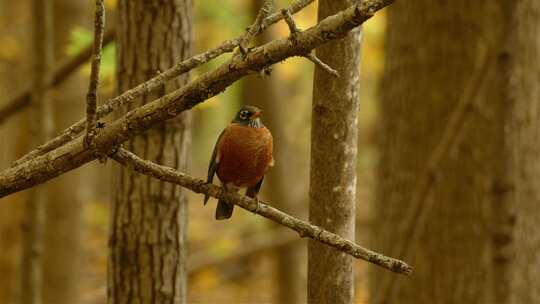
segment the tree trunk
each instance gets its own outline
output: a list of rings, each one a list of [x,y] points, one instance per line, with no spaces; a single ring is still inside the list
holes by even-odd
[[[294,151],[293,144],[289,142],[287,134],[289,125],[287,121],[290,112],[286,105],[287,99],[284,93],[283,84],[278,83],[276,75],[272,74],[269,78],[258,75],[247,76],[242,83],[242,93],[245,104],[251,104],[259,107],[264,110],[263,118],[264,124],[271,130],[274,140],[274,158],[277,164],[269,172],[264,181],[263,192],[268,193],[270,201],[279,203],[277,207],[283,210],[298,210],[293,202],[292,194],[287,185],[295,184],[299,186],[296,171],[291,170],[298,162],[298,151]],[[302,275],[302,253],[297,243],[292,243],[286,246],[279,246],[276,250],[276,270],[275,285],[277,289],[275,303],[290,304],[305,302],[305,280]],[[276,34],[269,29],[256,37],[255,45],[260,45],[276,38]],[[251,0],[251,19],[254,21],[265,0]]]
[[[406,244],[413,254],[407,262],[415,267],[414,276],[399,277],[373,269],[375,275],[371,284],[371,297],[383,292],[376,298],[384,303],[494,303],[494,273],[503,276],[506,271],[507,263],[498,263],[497,224],[505,214],[496,215],[494,209],[508,207],[505,191],[500,191],[506,174],[507,158],[504,141],[504,126],[507,110],[504,76],[504,39],[509,29],[506,16],[510,1],[438,1],[422,0],[410,2],[397,2],[388,13],[388,28],[384,77],[381,88],[380,139],[380,159],[375,210],[374,249],[399,258],[397,249],[407,243],[406,231],[400,230],[408,210],[414,205],[411,200],[420,180],[427,170],[426,165],[441,137],[450,117],[473,79],[480,73],[479,62],[491,57],[499,60],[489,61],[489,69],[482,84],[474,88],[478,105],[469,108],[467,123],[458,138],[456,145],[445,151],[440,164],[433,176],[434,180],[428,200],[433,200],[433,206],[422,223],[416,225],[421,232],[416,243]],[[385,280],[395,280],[395,286],[388,294],[380,289]]]
[[[337,70],[340,75],[337,79],[319,67],[315,68],[312,111],[310,193],[309,216],[310,222],[354,241],[356,190],[357,131],[358,120],[359,100],[360,29],[355,29],[344,38],[318,48],[316,53],[321,60]],[[354,294],[353,261],[351,257],[330,247],[310,240],[308,244],[308,300],[309,304],[326,303],[354,303]],[[318,19],[320,20],[352,4],[353,1],[343,0],[325,0],[319,2]]]
[[[110,303],[184,303],[186,295],[186,240],[187,218],[186,198],[183,190],[177,186],[159,181],[124,168],[117,168],[116,178],[118,183],[112,209],[112,228],[110,242],[109,299]],[[144,81],[189,56],[192,42],[192,0],[120,0],[118,4],[118,28],[117,32],[118,54],[118,91],[122,92]],[[160,125],[125,145],[127,149],[146,159],[185,171],[188,164],[188,154],[190,143],[190,116],[186,111],[177,119]],[[159,94],[145,97],[133,105],[138,106],[178,87],[187,81],[186,75],[162,88]]]
[[[0,91],[7,93],[0,100],[1,106],[5,105],[10,98],[28,86],[28,76],[31,70],[28,58],[30,39],[27,34],[31,31],[30,20],[30,1],[0,1],[0,38],[4,53],[0,55]],[[20,278],[20,269],[19,265],[21,253],[21,225],[23,214],[23,202],[26,197],[26,193],[21,193],[12,197],[0,199],[0,246],[1,250],[0,259],[0,303],[16,303],[19,298]],[[26,115],[19,115],[4,123],[0,128],[0,166],[4,168],[8,167],[18,154],[22,153],[21,141],[27,136],[21,126],[26,123]]]
[[[49,1],[39,0],[32,0],[32,19],[33,23],[32,36],[33,49],[32,96],[32,104],[28,112],[27,133],[28,149],[47,140],[47,121],[49,113],[49,94],[45,87],[52,68],[53,56],[53,47],[52,6]],[[46,186],[39,186],[29,190],[25,203],[25,210],[24,221],[22,226],[23,234],[21,265],[21,281],[20,304],[26,304],[42,303],[42,241],[42,232],[44,224],[44,210],[47,197],[47,191]]]
[[[515,205],[515,220],[513,263],[512,296],[510,303],[540,303],[540,257],[539,253],[540,245],[540,234],[537,227],[540,222],[540,215],[538,211],[540,200],[540,190],[537,185],[540,178],[540,128],[540,39],[538,30],[540,26],[540,2],[532,0],[516,1],[516,9],[513,17],[515,34],[511,36],[509,46],[513,47],[510,51],[510,94],[513,106],[510,120],[509,145],[512,150],[513,165],[511,175],[513,182],[513,198]]]
[[[92,187],[92,181],[88,174],[89,166],[76,171],[70,172],[48,183],[48,189],[49,199],[45,207],[45,217],[43,259],[43,303],[66,304],[81,302],[79,290],[81,245],[80,240],[82,225],[81,221],[82,203],[91,201],[90,197],[84,197],[84,193],[90,192]],[[54,5],[54,15],[60,18],[54,18],[54,28],[55,62],[63,62],[66,58],[66,49],[70,41],[70,34],[74,27],[88,25],[92,15],[93,7],[89,1],[83,0],[55,0]],[[54,118],[54,135],[71,125],[74,117],[80,117],[84,115],[84,102],[72,102],[79,99],[87,87],[87,78],[76,72],[52,92],[52,114]]]

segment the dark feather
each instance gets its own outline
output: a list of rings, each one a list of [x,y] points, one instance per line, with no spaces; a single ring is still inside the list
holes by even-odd
[[[226,130],[222,131],[217,140],[213,150],[212,156],[209,163],[207,179],[207,183],[212,183],[215,174],[218,166],[218,161],[217,163],[216,158],[218,153],[218,149],[219,143],[225,131]],[[205,206],[207,202],[209,198],[209,195],[205,195],[204,200],[204,204]]]
[[[255,198],[258,194],[262,185],[264,178],[264,176],[257,184],[252,187],[248,188],[246,191],[246,196],[250,197],[251,198]]]
[[[215,216],[216,220],[222,220],[227,219],[231,217],[234,209],[234,205],[222,200],[219,200],[217,205],[216,210]]]

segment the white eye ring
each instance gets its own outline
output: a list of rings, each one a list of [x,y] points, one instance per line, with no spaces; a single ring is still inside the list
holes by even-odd
[[[248,117],[248,113],[249,115],[248,111],[243,110],[243,111],[240,112],[240,118],[245,119],[249,118]]]

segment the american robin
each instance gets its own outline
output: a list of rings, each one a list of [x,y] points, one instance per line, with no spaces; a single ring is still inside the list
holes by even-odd
[[[215,145],[208,169],[208,175],[207,182],[212,183],[214,175],[216,172],[224,188],[237,191],[241,188],[247,188],[246,195],[252,198],[256,198],[262,184],[264,176],[268,169],[273,166],[274,161],[272,156],[273,144],[273,139],[271,133],[263,124],[260,117],[263,112],[256,107],[247,105],[239,110],[233,120],[220,134]],[[218,220],[227,219],[232,216],[234,205],[220,199],[216,209],[215,218]],[[204,204],[208,201],[209,197],[205,195]]]

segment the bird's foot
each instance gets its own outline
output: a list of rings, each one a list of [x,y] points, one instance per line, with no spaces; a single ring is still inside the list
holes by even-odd
[[[259,200],[258,196],[256,196],[252,198],[255,202],[255,204],[256,202],[255,207],[253,211],[256,213],[258,213],[261,201]]]

